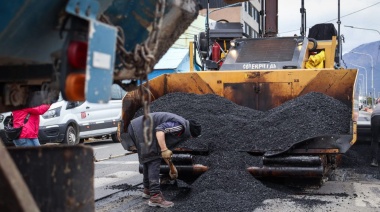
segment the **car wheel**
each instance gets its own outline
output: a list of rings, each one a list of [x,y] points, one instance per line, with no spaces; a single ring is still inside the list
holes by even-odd
[[[118,139],[117,134],[112,134],[111,137],[113,142],[115,143],[119,143],[122,142]]]
[[[64,144],[70,145],[74,145],[79,143],[78,134],[74,127],[72,126],[68,126],[66,130],[65,137],[65,139],[63,141]]]

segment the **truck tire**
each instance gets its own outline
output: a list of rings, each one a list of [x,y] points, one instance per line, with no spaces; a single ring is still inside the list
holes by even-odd
[[[118,139],[117,134],[112,134],[111,137],[113,142],[116,143],[120,143],[122,142]]]
[[[78,133],[74,127],[70,125],[69,125],[66,130],[65,136],[63,142],[63,144],[70,145],[75,145],[79,143],[78,134]]]

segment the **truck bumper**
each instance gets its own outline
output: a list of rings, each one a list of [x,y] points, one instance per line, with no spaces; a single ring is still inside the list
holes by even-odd
[[[64,139],[66,126],[64,125],[53,125],[51,126],[40,126],[39,131],[39,135],[38,135],[40,143],[44,144],[45,143],[61,143],[63,140]]]

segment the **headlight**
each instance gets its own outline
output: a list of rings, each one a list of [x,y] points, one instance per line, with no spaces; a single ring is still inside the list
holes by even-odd
[[[61,116],[60,115],[61,107],[56,108],[51,110],[49,110],[42,115],[43,118],[47,119],[57,117]]]
[[[234,47],[236,46],[236,41],[235,40],[231,40],[230,43],[231,46]]]

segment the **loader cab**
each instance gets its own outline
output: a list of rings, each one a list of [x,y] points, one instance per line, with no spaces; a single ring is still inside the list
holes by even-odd
[[[283,69],[293,69],[334,68],[337,48],[336,30],[333,24],[317,24],[310,29],[309,33],[309,37],[302,36],[284,37],[249,38],[243,38],[235,39],[231,41],[232,44],[228,54],[219,70],[260,70]],[[321,61],[316,65],[315,58],[320,57]]]
[[[304,37],[273,37],[269,38],[259,38],[239,39],[235,39],[233,44],[223,64],[220,68],[220,70],[254,70],[287,69],[297,69],[302,68],[305,55],[308,48],[308,40]]]
[[[249,36],[244,34],[241,23],[217,22],[211,25],[208,39],[206,31],[201,33],[195,39],[196,49],[202,61],[202,66],[204,70],[260,70],[293,69],[326,68],[334,68],[337,54],[337,33],[333,24],[315,24],[309,31],[309,36],[276,37],[254,38],[249,38]],[[315,66],[308,64],[308,61],[313,59],[318,56],[322,58],[323,62]]]
[[[196,49],[201,59],[202,66],[207,70],[219,70],[223,62],[231,47],[231,41],[238,38],[248,37],[244,33],[242,24],[239,22],[229,22],[223,19],[212,23],[210,25],[209,35],[207,37],[207,32],[201,32],[195,39]]]

